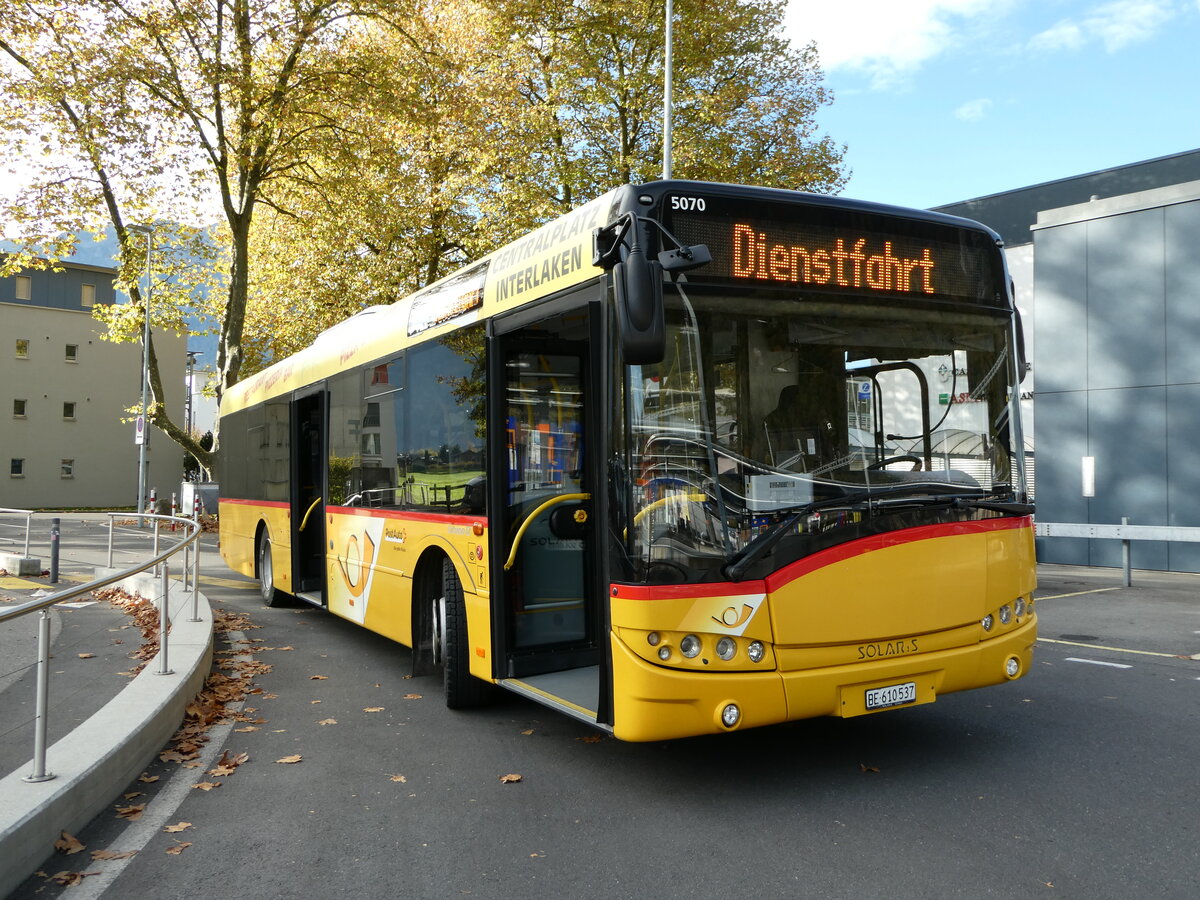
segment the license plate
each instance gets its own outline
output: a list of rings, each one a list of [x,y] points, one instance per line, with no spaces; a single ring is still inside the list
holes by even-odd
[[[865,706],[867,710],[880,709],[910,703],[916,701],[916,682],[907,682],[878,688],[870,689],[865,692]]]

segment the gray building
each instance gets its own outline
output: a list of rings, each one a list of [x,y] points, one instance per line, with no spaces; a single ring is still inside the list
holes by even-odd
[[[27,270],[0,280],[0,507],[41,508],[133,506],[137,495],[138,458],[133,425],[120,420],[141,400],[142,352],[139,344],[117,344],[101,339],[104,327],[91,316],[94,305],[115,303],[113,268],[63,263],[60,271]],[[152,427],[147,455],[148,483],[168,499],[181,481],[183,452],[163,434]],[[182,409],[186,342],[176,335],[155,331],[155,347],[168,389],[167,404],[176,417]]]
[[[976,218],[1004,235],[1025,318],[1034,375],[1023,387],[1034,392],[1033,430],[1035,438],[1037,519],[1048,522],[1119,523],[1123,517],[1142,525],[1200,526],[1200,355],[1195,348],[1200,345],[1200,154],[1198,150],[942,207],[941,211]],[[1037,555],[1046,562],[1109,566],[1121,565],[1120,542],[1040,537]],[[1132,549],[1135,567],[1200,573],[1200,545],[1138,541]],[[1084,496],[1084,468],[1094,466],[1094,496]]]

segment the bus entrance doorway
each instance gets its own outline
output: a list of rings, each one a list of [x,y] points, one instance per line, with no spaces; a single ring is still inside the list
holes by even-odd
[[[326,406],[324,389],[292,400],[292,485],[291,510],[293,578],[297,597],[319,606],[325,606],[325,506]]]
[[[497,637],[497,659],[503,661],[503,670],[497,673],[505,686],[595,723],[600,705],[602,618],[596,588],[594,443],[588,442],[595,415],[590,333],[591,317],[581,310],[510,331],[497,338],[493,356],[498,394],[494,399],[491,439],[498,482],[493,493],[495,557],[504,567],[493,580],[500,600],[493,604],[493,629]]]

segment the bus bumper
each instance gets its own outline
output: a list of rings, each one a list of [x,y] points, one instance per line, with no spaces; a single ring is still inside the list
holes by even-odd
[[[992,639],[977,644],[890,659],[798,671],[699,673],[654,665],[640,658],[613,634],[613,730],[616,737],[629,741],[650,741],[737,730],[820,716],[848,717],[934,702],[939,695],[1016,680],[1030,671],[1036,637],[1036,615],[1024,624]],[[868,710],[868,691],[914,684],[913,700]],[[722,714],[731,703],[737,707],[739,717],[733,727],[726,725]]]

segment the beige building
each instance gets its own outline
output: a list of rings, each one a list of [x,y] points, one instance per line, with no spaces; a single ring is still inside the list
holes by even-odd
[[[133,507],[138,493],[138,452],[132,423],[121,421],[141,399],[142,350],[140,344],[115,344],[101,339],[104,327],[91,316],[93,305],[117,302],[113,286],[115,269],[65,263],[61,272],[27,270],[18,275],[0,279],[0,508],[94,508]],[[151,428],[147,450],[147,489],[157,487],[159,497],[169,499],[181,481],[183,451],[162,433]],[[167,403],[173,417],[182,422],[186,339],[155,331],[154,345],[167,390]]]

